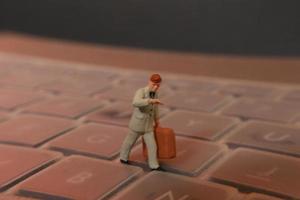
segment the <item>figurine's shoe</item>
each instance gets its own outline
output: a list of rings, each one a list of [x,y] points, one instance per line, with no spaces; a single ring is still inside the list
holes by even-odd
[[[128,164],[129,166],[130,163],[127,159],[127,161],[120,159],[120,162],[123,164]]]
[[[161,167],[157,167],[159,168],[152,168],[151,171],[155,171],[153,170],[158,171],[167,171]]]

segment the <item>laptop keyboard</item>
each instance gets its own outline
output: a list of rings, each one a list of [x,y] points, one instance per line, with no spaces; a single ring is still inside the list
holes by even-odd
[[[81,63],[73,63],[0,53],[0,200],[21,200],[32,199],[55,200],[97,200],[101,199],[124,200],[277,200],[281,199],[296,200],[300,198],[300,85],[295,85],[268,83],[172,74],[167,72],[159,72],[163,78],[160,93],[160,98],[164,105],[160,106],[160,122],[162,127],[173,128],[176,134],[177,156],[172,159],[159,159],[160,164],[166,171],[150,171],[146,161],[142,154],[142,145],[139,140],[132,150],[130,158],[132,165],[119,164],[119,151],[122,143],[128,132],[128,125],[132,110],[131,102],[135,91],[139,88],[146,86],[149,76],[153,72],[120,69],[102,66],[92,66]]]

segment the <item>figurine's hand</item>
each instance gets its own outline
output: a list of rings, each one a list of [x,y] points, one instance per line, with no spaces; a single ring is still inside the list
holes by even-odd
[[[149,99],[149,103],[154,104],[159,104],[163,105],[163,103],[158,99]]]

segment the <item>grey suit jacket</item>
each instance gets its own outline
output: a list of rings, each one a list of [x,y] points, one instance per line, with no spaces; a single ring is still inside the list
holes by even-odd
[[[154,105],[149,103],[149,98],[150,100],[149,93],[150,89],[149,91],[148,85],[147,87],[141,88],[136,91],[134,98],[132,103],[134,108],[129,125],[129,128],[137,132],[148,132],[153,131],[154,121],[154,120],[158,119],[158,105],[154,104]],[[158,98],[158,95],[156,91],[156,95],[155,98]]]

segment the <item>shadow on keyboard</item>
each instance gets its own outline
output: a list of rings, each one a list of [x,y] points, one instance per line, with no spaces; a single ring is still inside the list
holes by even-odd
[[[176,131],[177,157],[173,159],[159,159],[166,172],[148,171],[146,161],[142,155],[142,144],[138,141],[132,151],[130,159],[134,165],[123,165],[119,163],[119,153],[120,147],[128,131],[128,124],[132,110],[131,103],[134,92],[147,84],[149,72],[116,69],[103,67],[94,68],[81,63],[69,63],[5,54],[0,54],[0,184],[0,200],[29,199],[60,200],[95,200],[99,199],[140,200],[257,200],[300,199],[300,85],[273,84],[222,79],[161,73],[163,78],[160,95],[164,105],[160,108],[161,123],[163,127],[171,127]]]

